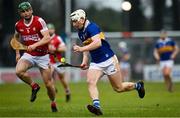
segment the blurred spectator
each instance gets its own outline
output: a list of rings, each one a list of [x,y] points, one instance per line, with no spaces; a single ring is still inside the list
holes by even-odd
[[[129,60],[131,55],[130,55],[129,51],[127,47],[127,43],[125,42],[119,42],[118,47],[119,47],[120,55],[120,60],[119,58],[120,62],[120,66],[122,74],[123,81],[129,81],[131,76],[131,72]]]

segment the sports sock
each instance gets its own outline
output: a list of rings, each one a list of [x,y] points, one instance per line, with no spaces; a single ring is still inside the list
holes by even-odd
[[[141,84],[137,83],[135,83],[135,89],[138,90],[141,88]]]
[[[37,83],[33,82],[31,84],[32,89],[36,89],[39,85]]]
[[[66,95],[69,95],[70,93],[70,92],[69,88],[65,90]]]
[[[51,106],[56,107],[56,102],[55,101],[51,101]]]
[[[95,108],[100,108],[100,103],[99,99],[94,99],[93,102],[93,106],[97,107]]]

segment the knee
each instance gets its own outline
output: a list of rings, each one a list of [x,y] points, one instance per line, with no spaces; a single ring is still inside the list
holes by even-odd
[[[54,84],[50,81],[43,82],[45,83],[45,86],[47,89],[52,87],[53,85]]]
[[[87,82],[88,86],[96,86],[96,82],[94,80],[88,79]]]
[[[24,72],[20,70],[16,69],[16,74],[18,77],[22,77],[24,74]]]

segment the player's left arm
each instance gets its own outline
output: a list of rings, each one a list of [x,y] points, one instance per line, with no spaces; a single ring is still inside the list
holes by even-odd
[[[174,50],[171,56],[171,59],[175,59],[177,55],[179,52],[179,47],[176,45],[175,44]]]
[[[60,41],[60,44],[59,42],[58,47],[55,47],[53,43],[50,42],[48,46],[49,50],[51,53],[60,52],[65,52],[67,48],[64,42]]]
[[[62,39],[59,41],[61,42],[58,46],[56,50],[56,52],[65,52],[67,48],[65,43],[64,43]]]
[[[88,65],[89,57],[89,53],[90,52],[87,51],[83,52],[83,59],[81,64],[81,68],[84,70],[88,68],[89,66]]]

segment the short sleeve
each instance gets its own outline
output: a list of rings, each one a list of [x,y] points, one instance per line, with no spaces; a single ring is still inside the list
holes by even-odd
[[[59,35],[58,38],[58,39],[60,43],[60,46],[64,46],[65,44],[63,40]]]
[[[90,37],[92,37],[100,33],[100,28],[95,24],[91,24],[87,29],[87,31]]]
[[[172,46],[176,46],[176,44],[174,40],[171,40],[171,44]]]
[[[15,27],[15,33],[19,32],[18,28],[18,24],[17,26],[18,23],[16,23],[14,29]]]
[[[46,23],[42,18],[39,18],[38,20],[40,24],[40,31],[43,32],[48,30]]]

